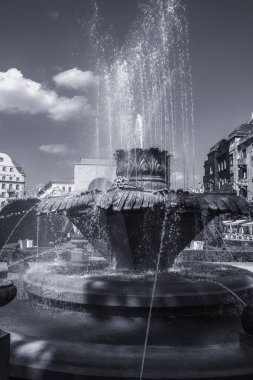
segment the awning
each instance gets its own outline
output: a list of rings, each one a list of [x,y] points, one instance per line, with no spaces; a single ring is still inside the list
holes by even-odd
[[[248,221],[244,220],[237,220],[233,222],[232,221],[231,225],[234,226],[240,225],[245,223],[246,222]]]

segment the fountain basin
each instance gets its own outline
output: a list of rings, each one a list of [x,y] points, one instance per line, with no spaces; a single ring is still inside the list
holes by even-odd
[[[104,311],[118,312],[118,308],[122,308],[126,312],[134,311],[141,314],[150,308],[154,277],[154,273],[137,274],[111,271],[81,275],[66,275],[66,271],[56,266],[46,266],[41,270],[35,269],[27,272],[24,277],[25,289],[29,295],[43,301],[67,307],[76,307],[91,308],[102,307]],[[229,302],[233,305],[236,301],[236,295],[247,299],[253,291],[253,276],[247,271],[225,265],[195,263],[183,265],[174,270],[160,273],[158,277],[153,305],[153,309],[173,314],[184,313],[202,313],[216,308],[220,310],[227,308]]]
[[[69,302],[68,308],[56,307],[48,299],[53,295],[44,291],[44,304],[25,297],[20,293],[16,299],[0,311],[1,325],[5,330],[11,333],[11,376],[34,380],[43,378],[50,379],[80,380],[139,379],[149,309],[147,303],[123,307],[121,301],[112,307],[94,303],[93,309],[84,304],[84,310],[74,309]],[[171,295],[170,308],[166,303],[166,296],[164,305],[155,302],[151,321],[144,372],[144,379],[195,379],[199,378],[232,379],[236,376],[241,378],[253,373],[252,355],[253,348],[239,344],[240,318],[240,304],[234,298],[217,287],[202,286],[202,282],[195,282],[195,297],[192,293],[194,288],[189,289],[181,288],[175,278],[181,275],[183,268],[173,274],[173,281],[168,283],[167,294]],[[244,299],[251,300],[253,277],[250,272],[222,265],[212,265],[206,264],[205,274],[207,278],[225,283]],[[127,274],[122,274],[125,280],[125,285],[120,292],[117,284],[117,294],[129,293],[132,285],[127,286]],[[79,276],[71,276],[74,286],[72,290],[72,297],[78,288]],[[102,300],[108,299],[108,293],[104,286],[95,288],[103,296]],[[197,275],[203,273],[204,264],[197,263],[194,269]],[[165,289],[158,284],[156,296],[164,296]],[[143,298],[144,291],[141,285],[135,299]],[[186,265],[184,275],[189,276],[193,268]],[[199,291],[208,292],[203,297],[198,298]],[[172,290],[178,297],[173,299]],[[117,299],[112,294],[110,300]],[[126,313],[130,308],[134,313]],[[185,295],[188,301],[185,308]],[[174,290],[169,288],[175,283]],[[119,276],[110,274],[112,278]],[[136,275],[140,283],[140,275]],[[60,301],[57,306],[63,306]],[[28,272],[24,279],[27,281]],[[150,295],[146,295],[150,302]],[[218,301],[221,307],[217,308]]]

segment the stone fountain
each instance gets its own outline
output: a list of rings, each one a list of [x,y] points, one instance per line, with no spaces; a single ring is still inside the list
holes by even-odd
[[[239,327],[229,317],[220,329],[219,322],[231,310],[237,310],[252,298],[250,291],[253,285],[253,278],[249,272],[222,265],[203,263],[173,265],[177,256],[214,217],[222,213],[248,214],[248,206],[245,200],[232,194],[191,194],[185,191],[169,191],[169,154],[152,147],[151,149],[133,149],[128,152],[120,150],[115,153],[117,164],[117,177],[111,187],[104,194],[97,191],[76,196],[51,198],[41,201],[37,208],[37,215],[66,214],[69,219],[109,262],[109,267],[102,270],[91,269],[87,272],[76,274],[71,273],[71,268],[54,265],[29,270],[24,277],[25,290],[32,300],[63,308],[64,313],[69,313],[74,327],[78,312],[83,314],[81,341],[73,343],[69,351],[69,342],[61,342],[62,337],[48,338],[48,326],[44,327],[42,337],[39,320],[34,319],[33,335],[47,342],[49,352],[53,351],[56,355],[45,364],[27,364],[39,367],[39,373],[70,373],[87,378],[121,379],[125,378],[138,379],[142,370],[143,378],[162,379],[175,378],[176,370],[181,378],[195,378],[202,374],[202,378],[234,375],[246,368],[253,372],[250,353],[241,358],[241,352],[235,339],[227,339],[229,333]],[[22,360],[29,363],[29,350],[16,355],[13,347],[13,372],[20,375],[17,369]],[[24,338],[24,344],[33,342],[30,336]],[[68,318],[64,331],[70,330]],[[226,351],[230,356],[226,361]],[[188,359],[182,363],[183,356]],[[213,346],[218,347],[214,353]]]
[[[51,213],[65,213],[82,233],[110,262],[109,273],[96,274],[80,279],[73,292],[65,290],[73,288],[66,278],[61,282],[62,274],[58,272],[53,277],[51,270],[44,273],[38,282],[38,272],[30,271],[25,278],[27,291],[34,296],[55,302],[72,303],[80,306],[89,305],[109,307],[120,307],[127,305],[146,307],[150,306],[153,281],[152,273],[157,269],[160,273],[157,286],[161,288],[162,296],[156,302],[157,307],[174,307],[175,297],[184,300],[179,307],[198,303],[199,292],[186,294],[184,290],[192,288],[188,280],[184,281],[181,275],[178,280],[167,271],[173,264],[177,256],[214,217],[223,213],[248,213],[247,203],[239,197],[230,194],[191,194],[181,191],[169,191],[169,156],[167,152],[154,148],[146,150],[136,148],[129,152],[120,150],[115,153],[117,165],[117,177],[113,185],[105,193],[95,192],[67,198],[53,198],[42,201],[37,210],[39,215]],[[217,302],[224,289],[219,289],[215,299],[214,294],[204,300],[201,292],[199,307],[212,302]],[[210,288],[210,284],[201,284],[200,289]],[[232,288],[236,291],[238,283],[233,283]],[[246,284],[240,282],[238,290]],[[97,288],[97,282],[101,282],[101,287]],[[205,268],[209,274],[210,267]]]
[[[116,269],[136,270],[142,271],[153,270],[156,266],[157,257],[161,244],[161,234],[163,233],[163,244],[161,258],[160,269],[166,269],[172,265],[177,255],[198,233],[207,224],[217,215],[229,212],[243,214],[248,213],[248,207],[245,200],[232,194],[191,194],[181,191],[169,191],[169,173],[168,166],[169,156],[167,152],[154,148],[146,150],[140,149],[133,149],[129,152],[121,150],[117,151],[115,155],[117,163],[117,177],[113,185],[104,193],[94,192],[68,198],[60,197],[48,199],[41,202],[38,207],[38,214],[59,213],[65,213],[68,217],[86,237],[95,243],[99,236],[106,233],[109,239],[111,258]],[[90,224],[87,229],[87,220]]]

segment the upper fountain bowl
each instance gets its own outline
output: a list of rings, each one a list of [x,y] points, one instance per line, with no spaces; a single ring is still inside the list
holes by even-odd
[[[166,188],[170,188],[170,155],[166,150],[162,151],[157,148],[142,149],[140,148],[134,148],[129,151],[125,150],[117,150],[114,156],[115,156],[117,167],[117,171],[116,173],[118,177],[124,177],[128,180],[129,184],[148,190],[157,190]]]

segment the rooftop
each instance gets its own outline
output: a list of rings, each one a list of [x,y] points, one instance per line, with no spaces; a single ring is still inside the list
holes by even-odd
[[[20,174],[25,175],[25,173],[23,169],[19,163],[12,158],[9,154],[2,152],[0,152],[0,155],[7,155],[5,156],[9,157],[13,164],[19,172]]]
[[[53,185],[70,185],[74,184],[74,180],[73,179],[71,180],[52,180],[45,184],[37,193],[38,196],[42,194]]]
[[[223,141],[227,141],[224,139],[222,139],[218,141],[215,145],[210,148],[210,152],[212,152],[218,150],[220,146]]]
[[[230,139],[237,136],[240,137],[246,136],[248,133],[253,132],[253,119],[250,119],[249,122],[242,124],[236,128],[230,133],[228,138]]]
[[[82,158],[79,162],[74,165],[89,165],[106,166],[115,166],[116,164],[114,160],[106,159],[99,159],[95,158],[91,159]]]

